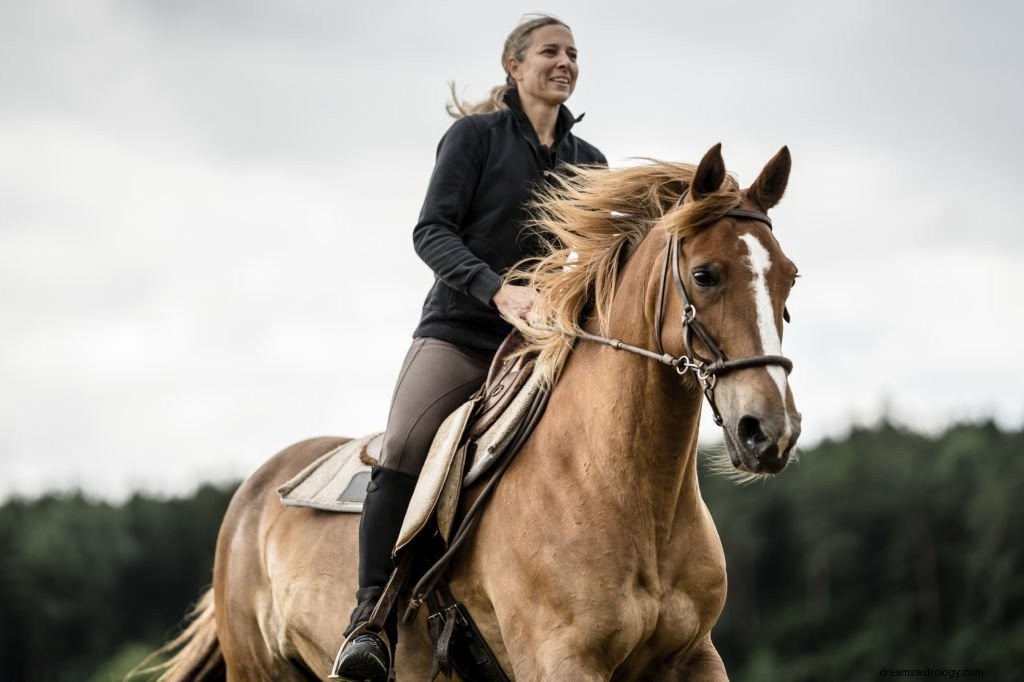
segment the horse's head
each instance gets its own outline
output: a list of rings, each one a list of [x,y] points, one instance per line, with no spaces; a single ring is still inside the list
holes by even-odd
[[[680,210],[682,215],[697,216],[706,213],[707,221],[681,234],[669,256],[679,275],[666,274],[670,283],[675,277],[678,296],[666,295],[666,309],[661,330],[664,345],[696,361],[692,370],[697,376],[725,433],[725,444],[735,468],[754,473],[776,473],[784,468],[800,433],[801,420],[788,381],[789,361],[783,357],[781,343],[786,301],[798,270],[784,254],[774,236],[766,212],[781,199],[787,184],[791,162],[787,147],[773,157],[748,189],[740,191],[741,203],[735,207],[735,188],[732,193],[732,207],[722,208],[724,183],[728,182],[719,144],[706,153],[696,170]],[[684,329],[680,345],[680,318]]]
[[[783,469],[800,433],[800,421],[787,380],[791,362],[780,354],[785,302],[797,271],[776,242],[766,212],[780,200],[788,180],[790,161],[788,149],[781,149],[747,190],[740,190],[726,172],[719,144],[708,152],[698,166],[660,162],[620,169],[578,168],[576,173],[560,178],[535,203],[537,225],[551,236],[549,254],[513,275],[525,277],[539,293],[528,321],[512,321],[526,338],[528,351],[537,353],[537,372],[553,385],[574,346],[569,339],[586,339],[670,365],[702,388],[726,434],[726,445],[735,468],[754,473],[774,473]]]

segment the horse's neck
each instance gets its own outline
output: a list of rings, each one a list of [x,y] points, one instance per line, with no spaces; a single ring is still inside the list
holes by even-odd
[[[560,402],[576,416],[575,458],[586,471],[581,484],[596,494],[622,490],[618,500],[610,496],[608,503],[621,507],[623,523],[654,524],[662,541],[673,533],[679,512],[689,513],[699,501],[696,473],[697,435],[702,394],[668,366],[637,355],[580,340],[562,375],[557,392]],[[612,311],[612,334],[624,342],[647,348],[655,348],[653,314],[657,301],[657,285],[648,279],[651,268],[638,268],[623,273],[619,294]]]
[[[671,368],[639,356],[581,341],[573,359],[561,380],[569,400],[574,402],[581,435],[589,448],[587,460],[601,465],[601,473],[618,478],[634,479],[641,485],[648,481],[657,488],[670,487],[695,471],[701,394],[684,383]]]
[[[584,358],[579,358],[586,367],[585,374],[595,390],[602,390],[614,395],[614,412],[606,415],[593,414],[595,429],[626,437],[623,447],[633,443],[633,457],[637,464],[635,474],[641,477],[660,474],[674,478],[695,469],[696,444],[702,394],[691,385],[689,377],[681,378],[675,370],[656,361],[628,352],[598,346]],[[617,293],[610,312],[610,335],[628,344],[652,350],[661,346],[655,336],[661,333],[655,326],[661,304],[659,286],[663,252],[661,234],[653,234],[642,243],[621,274]]]
[[[659,563],[678,554],[679,547],[693,544],[694,520],[703,514],[696,469],[697,428],[699,423],[700,393],[683,390],[673,370],[645,358],[590,344],[578,347],[548,406],[549,414],[573,415],[568,435],[556,452],[543,453],[550,459],[532,474],[550,480],[572,480],[571,506],[588,509],[600,519],[601,532],[611,537],[633,537],[636,547],[651,547]],[[654,373],[677,382],[675,387],[666,386],[667,382],[653,378]]]

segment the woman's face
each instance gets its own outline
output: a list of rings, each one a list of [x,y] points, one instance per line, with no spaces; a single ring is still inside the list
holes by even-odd
[[[551,24],[532,31],[530,44],[522,61],[510,58],[509,71],[516,83],[520,98],[525,104],[531,99],[540,101],[551,106],[557,106],[565,102],[573,92],[578,75],[577,53],[572,34],[564,25]]]

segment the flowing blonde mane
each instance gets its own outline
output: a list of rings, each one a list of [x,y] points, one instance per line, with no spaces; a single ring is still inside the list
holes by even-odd
[[[603,167],[578,167],[541,194],[533,204],[533,226],[548,244],[546,255],[523,263],[507,275],[508,280],[528,282],[538,293],[529,321],[514,322],[527,341],[524,353],[537,353],[537,370],[549,385],[553,385],[586,318],[596,318],[600,334],[608,335],[609,315],[620,269],[655,225],[661,224],[669,234],[684,236],[711,224],[740,203],[740,192],[735,179],[728,175],[720,189],[681,207],[676,204],[689,187],[696,169],[694,165],[650,160],[644,165],[611,170]]]

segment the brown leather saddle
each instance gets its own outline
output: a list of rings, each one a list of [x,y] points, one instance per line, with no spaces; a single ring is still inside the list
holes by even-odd
[[[472,441],[480,438],[497,420],[513,401],[530,377],[535,365],[535,359],[520,352],[526,343],[519,333],[513,332],[500,345],[492,361],[486,380],[476,395],[480,399],[467,428],[468,439]]]

